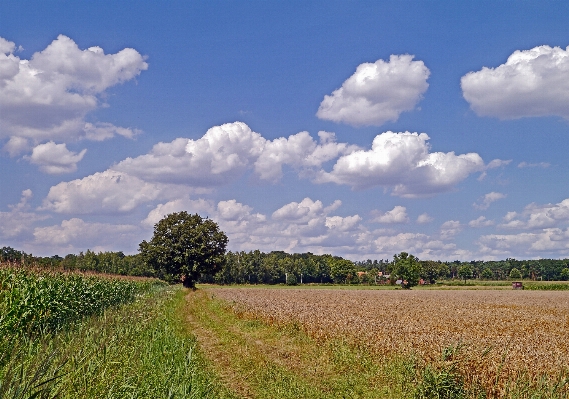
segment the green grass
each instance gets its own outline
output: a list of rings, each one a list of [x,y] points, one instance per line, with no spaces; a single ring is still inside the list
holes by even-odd
[[[476,288],[478,287],[486,289],[512,289],[512,281],[496,280],[467,280],[466,284],[463,280],[442,280],[433,285],[425,286],[425,288],[438,289],[447,287],[460,288]],[[522,281],[524,289],[529,290],[569,290],[569,282],[561,281],[544,281],[522,280],[515,280],[518,281]]]
[[[293,285],[277,284],[273,285],[265,284],[237,284],[223,285],[201,284],[197,284],[196,287],[202,289],[207,289],[207,287],[224,288],[244,288],[267,289],[275,289],[292,290],[307,289],[314,290],[312,289],[339,290],[390,290],[401,289],[399,286],[386,284],[385,285],[343,284],[314,284],[300,284],[292,286]]]
[[[243,397],[252,397],[265,399],[288,398],[324,399],[345,398],[414,398],[414,387],[418,364],[415,357],[377,357],[343,340],[333,340],[325,342],[316,342],[305,333],[300,326],[293,324],[277,327],[268,325],[258,320],[238,317],[224,301],[210,299],[204,291],[192,294],[190,312],[193,327],[206,355],[217,367],[227,385]]]
[[[272,285],[262,284],[256,284],[252,285],[244,284],[231,284],[233,285],[214,286],[217,288],[256,288],[293,290],[306,289],[362,290],[400,290],[401,286],[388,284],[382,285],[354,285],[332,284],[300,284],[292,286],[281,284]],[[413,290],[466,289],[512,289],[512,281],[500,280],[467,280],[466,284],[463,280],[441,280],[434,284],[419,285],[412,288]],[[569,290],[569,282],[557,281],[539,281],[523,280],[524,289],[533,290]],[[207,289],[208,284],[198,284],[197,288]]]
[[[44,334],[41,339],[22,339],[11,351],[10,360],[0,368],[0,398],[49,398],[56,397],[64,399],[105,398],[232,398],[231,394],[220,388],[214,375],[197,348],[195,338],[187,328],[184,313],[186,291],[177,286],[157,289],[137,299],[134,303],[106,311],[102,315],[90,318],[72,327],[55,334]]]

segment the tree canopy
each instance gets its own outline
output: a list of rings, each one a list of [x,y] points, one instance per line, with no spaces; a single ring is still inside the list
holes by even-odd
[[[463,264],[458,270],[458,276],[466,282],[466,280],[472,278],[473,274],[473,270],[471,265],[469,264]]]
[[[414,286],[418,285],[421,275],[421,265],[418,258],[406,252],[402,252],[398,255],[394,255],[393,265],[393,273],[398,278],[402,280],[402,288],[408,289]]]
[[[185,287],[194,288],[196,282],[202,274],[215,274],[221,269],[228,239],[224,232],[219,229],[218,224],[208,218],[203,218],[197,214],[190,215],[185,211],[167,215],[154,226],[154,234],[150,242],[143,241],[139,246],[140,253],[145,262],[156,270],[161,277],[172,282],[182,280]]]
[[[356,269],[354,265],[351,261],[341,258],[334,258],[330,268],[330,275],[335,283],[349,283],[356,275]]]

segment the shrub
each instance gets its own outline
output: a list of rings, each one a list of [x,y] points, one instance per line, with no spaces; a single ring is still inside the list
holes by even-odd
[[[444,367],[440,370],[436,370],[430,366],[428,364],[422,372],[421,380],[414,393],[414,397],[417,399],[460,399],[465,397],[465,393],[464,384],[461,376],[454,370],[454,366]]]
[[[293,273],[289,273],[287,279],[286,284],[292,286],[296,286],[298,283],[296,275]]]
[[[520,279],[522,276],[520,270],[516,268],[512,268],[509,274],[509,277],[512,279]]]

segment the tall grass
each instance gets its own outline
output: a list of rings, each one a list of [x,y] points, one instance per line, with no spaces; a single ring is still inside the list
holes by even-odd
[[[187,327],[184,317],[185,291],[178,287],[161,287],[139,296],[133,303],[109,309],[98,316],[91,317],[53,334],[45,334],[39,339],[32,339],[26,336],[14,346],[10,361],[0,368],[0,398],[49,398],[56,397],[64,399],[103,398],[227,398],[232,397],[220,388],[198,350],[195,339]]]

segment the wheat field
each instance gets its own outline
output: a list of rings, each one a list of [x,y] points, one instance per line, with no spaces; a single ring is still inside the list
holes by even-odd
[[[343,339],[378,355],[378,359],[395,354],[412,355],[429,364],[453,363],[464,377],[467,384],[483,387],[492,396],[501,396],[510,384],[522,379],[531,386],[544,380],[565,381],[569,368],[569,294],[562,292],[532,291],[476,291],[460,290],[448,291],[426,290],[406,291],[294,289],[219,288],[210,290],[214,296],[230,303],[234,310],[244,317],[259,318],[272,325],[297,324],[312,337],[320,341]]]

